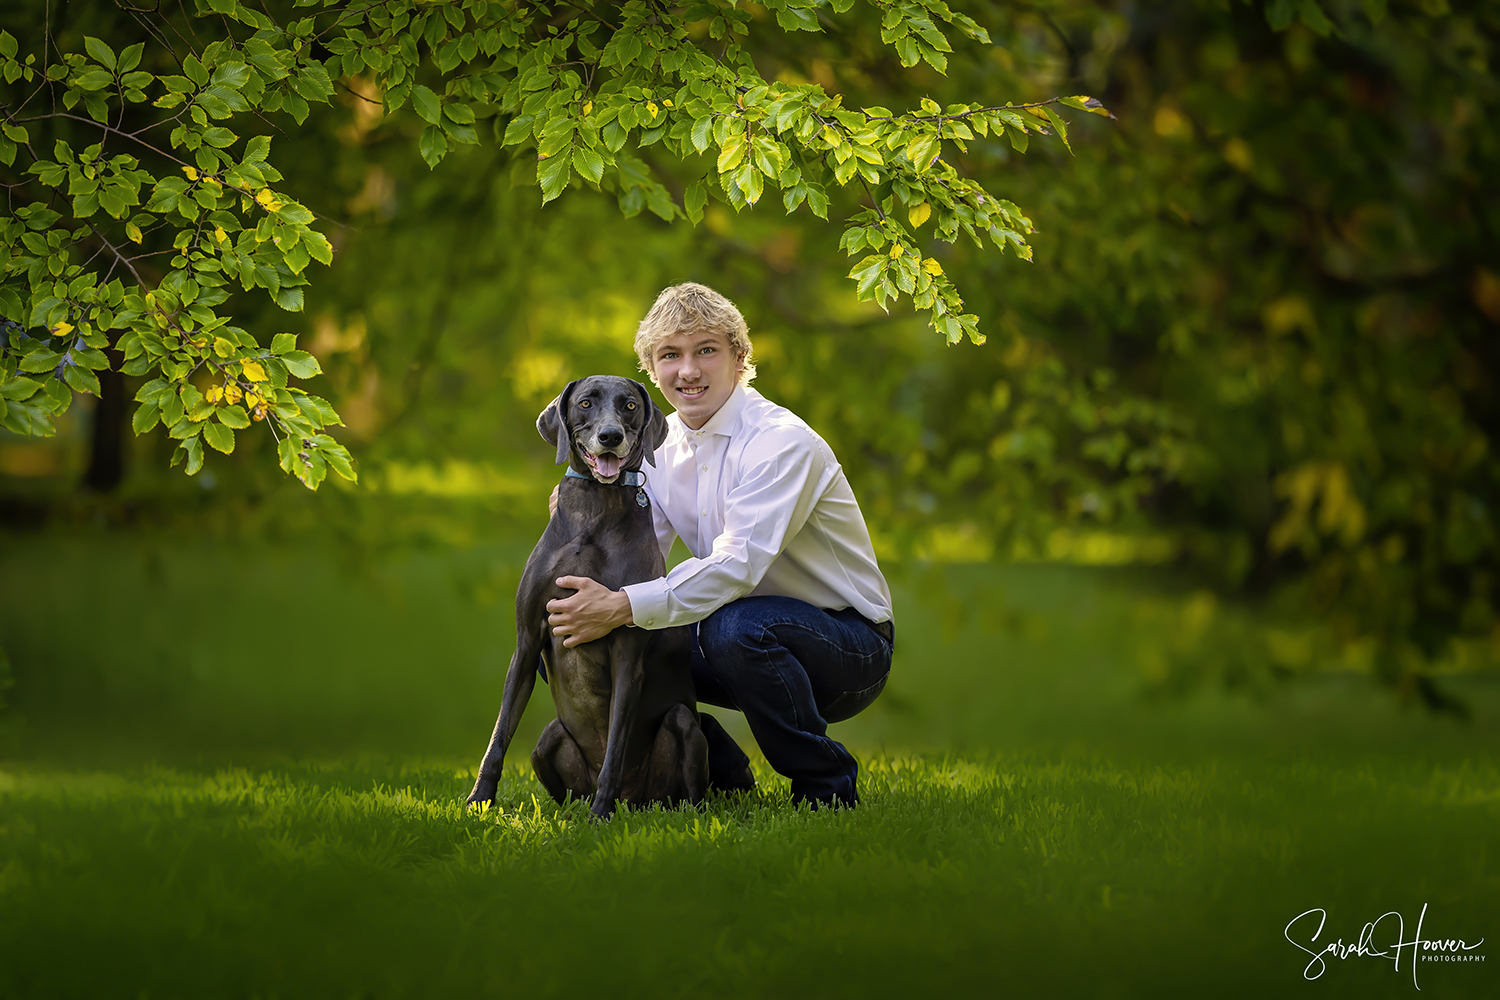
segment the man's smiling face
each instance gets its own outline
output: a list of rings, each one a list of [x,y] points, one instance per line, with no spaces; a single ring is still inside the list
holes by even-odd
[[[744,358],[735,356],[724,334],[700,332],[672,334],[657,345],[652,356],[657,384],[684,424],[693,429],[701,428],[726,402],[737,384],[744,367]]]

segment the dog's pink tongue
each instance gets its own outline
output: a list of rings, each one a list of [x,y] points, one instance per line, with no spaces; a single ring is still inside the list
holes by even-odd
[[[616,456],[604,454],[595,456],[596,467],[601,477],[607,479],[613,478],[619,475],[622,463],[622,459]]]

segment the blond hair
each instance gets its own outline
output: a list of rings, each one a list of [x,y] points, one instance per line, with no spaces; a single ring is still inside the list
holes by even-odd
[[[637,329],[634,344],[641,368],[656,382],[654,352],[663,340],[678,334],[714,333],[724,336],[735,356],[744,363],[739,378],[740,384],[748,384],[755,378],[756,368],[753,362],[753,347],[745,320],[733,303],[721,294],[699,283],[688,282],[664,288]]]

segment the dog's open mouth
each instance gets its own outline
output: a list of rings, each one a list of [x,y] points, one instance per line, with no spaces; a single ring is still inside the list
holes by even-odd
[[[595,478],[603,482],[613,482],[620,475],[623,458],[607,453],[593,454],[582,448],[585,459],[591,468]]]

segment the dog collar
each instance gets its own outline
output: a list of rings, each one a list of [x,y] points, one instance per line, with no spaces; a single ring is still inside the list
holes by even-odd
[[[639,487],[644,485],[645,477],[642,472],[626,470],[622,472],[620,479],[614,484],[600,484],[604,485],[617,485],[631,487]],[[594,477],[577,472],[569,466],[565,471],[565,476],[592,482],[598,482]]]

